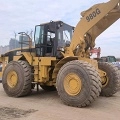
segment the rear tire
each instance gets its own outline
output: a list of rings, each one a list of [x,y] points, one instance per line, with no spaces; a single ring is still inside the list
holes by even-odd
[[[19,60],[21,61],[12,61],[9,63],[8,64],[5,69],[3,74],[2,81],[3,87],[7,95],[8,93],[8,96],[15,97],[19,97],[24,96],[29,94],[31,90],[31,68],[29,64],[25,61]]]
[[[56,87],[54,86],[52,86],[40,85],[41,88],[46,91],[56,91]]]
[[[63,66],[59,71],[57,78],[56,85],[58,93],[61,99],[65,104],[76,107],[84,107],[90,105],[93,101],[97,100],[96,99],[99,95],[100,94],[102,85],[101,84],[101,80],[99,75],[95,68],[90,64],[86,62],[77,60],[76,60],[68,62],[64,65]]]
[[[120,76],[119,71],[117,67],[110,63],[104,62],[99,62],[98,65],[99,69],[104,70],[102,71],[106,72],[107,76],[107,81],[105,85],[103,85],[102,90],[100,95],[102,96],[106,96],[107,97],[111,96],[116,93],[119,89],[120,85]]]

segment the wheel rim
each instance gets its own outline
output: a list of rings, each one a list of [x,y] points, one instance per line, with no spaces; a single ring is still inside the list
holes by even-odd
[[[108,85],[109,79],[106,75],[103,79],[104,79],[102,82],[102,87],[106,87]]]
[[[80,78],[78,77],[79,76],[74,73],[70,73],[65,77],[64,82],[64,88],[67,93],[72,96],[78,95],[80,92],[82,87],[82,83]]]
[[[7,83],[9,87],[13,88],[17,85],[18,79],[17,73],[14,71],[10,71],[7,75]]]

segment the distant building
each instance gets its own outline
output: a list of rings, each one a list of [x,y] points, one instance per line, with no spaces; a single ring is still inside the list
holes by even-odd
[[[15,39],[16,38],[11,38],[9,42],[9,45],[3,46],[1,44],[0,49],[0,55],[5,53],[9,51],[14,49],[22,47],[21,46],[21,42],[24,42],[22,46],[23,47],[29,47],[29,41],[28,43],[29,39],[28,36],[24,36],[20,35],[19,38],[19,40]],[[34,42],[32,42],[32,46],[34,46]],[[25,43],[26,43],[26,44],[25,45]]]
[[[3,46],[0,46],[0,54],[3,54]]]
[[[2,47],[4,46],[0,46],[0,54],[3,54],[9,51],[9,45],[5,45],[7,46]]]
[[[22,42],[22,47],[29,47],[29,37],[25,35],[20,35],[19,38],[19,43],[21,44]],[[34,46],[34,42],[32,40],[32,46]],[[20,44],[20,46],[21,46],[21,45]]]
[[[13,38],[11,38],[9,42],[9,50],[12,50],[20,47],[19,41]]]
[[[19,37],[19,41],[21,45],[22,43],[22,47],[28,47],[29,45],[28,46],[29,42],[28,43],[29,39],[28,36],[26,36],[20,35]]]
[[[9,51],[9,45],[7,45],[3,47],[3,53],[1,54],[3,54]]]

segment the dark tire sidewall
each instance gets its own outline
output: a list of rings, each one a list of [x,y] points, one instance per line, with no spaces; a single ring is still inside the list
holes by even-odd
[[[3,87],[6,93],[10,96],[16,96],[17,95],[18,96],[23,88],[24,84],[24,73],[22,65],[17,62],[14,61],[13,63],[13,61],[9,63],[6,67],[3,74],[2,81]],[[7,83],[7,74],[11,71],[15,71],[17,74],[18,79],[17,80],[17,85],[13,88],[10,87]]]
[[[58,77],[57,86],[60,86],[56,88],[58,89],[58,93],[59,91],[62,92],[61,99],[67,98],[69,99],[63,101],[66,102],[68,104],[74,104],[72,103],[77,104],[75,103],[79,104],[83,104],[81,102],[86,100],[86,96],[88,99],[90,96],[90,94],[91,90],[89,86],[91,83],[90,84],[90,79],[85,69],[83,69],[83,67],[79,65],[80,66],[76,65],[77,66],[73,65],[68,65],[70,66],[67,66],[64,68],[63,69],[60,74],[61,74],[61,79],[60,76]],[[74,73],[80,77],[82,83],[82,87],[80,93],[75,96],[72,96],[68,94],[65,90],[64,86],[63,82],[64,84],[64,78],[70,73]]]
[[[115,66],[109,63],[99,63],[99,69],[100,69],[106,72],[108,79],[108,84],[104,87],[102,88],[101,95],[106,96],[111,96],[117,92],[118,85],[118,81],[117,74],[115,70]]]

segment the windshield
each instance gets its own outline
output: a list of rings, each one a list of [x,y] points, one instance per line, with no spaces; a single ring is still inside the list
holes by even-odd
[[[112,57],[111,55],[109,58],[109,62],[116,62],[116,60],[114,56]]]
[[[116,62],[116,58],[113,56],[108,56],[106,57],[101,57],[102,61],[105,62]]]
[[[57,30],[58,34],[58,47],[63,47],[67,45],[65,44],[70,44],[71,38],[72,40],[73,31],[73,27],[66,24],[62,24],[64,25]]]
[[[71,41],[73,33],[73,27],[72,27],[68,25],[64,24],[63,26],[58,29],[58,40],[60,40],[63,41],[61,40],[67,41]]]

